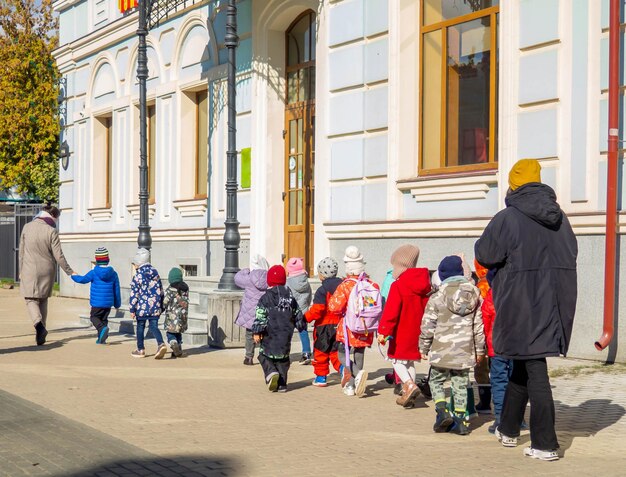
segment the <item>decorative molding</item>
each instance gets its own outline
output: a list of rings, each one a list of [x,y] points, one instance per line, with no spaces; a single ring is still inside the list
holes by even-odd
[[[126,207],[128,211],[131,215],[134,220],[139,220],[140,214],[140,205],[138,204],[135,204],[131,205],[127,205]],[[151,203],[148,207],[148,211],[149,219],[151,219],[154,217],[156,210],[156,205]]]
[[[193,241],[223,241],[224,231],[224,227],[217,227],[215,228],[179,229],[151,229],[151,235],[154,242]],[[61,233],[60,238],[62,243],[99,242],[105,241],[110,242],[136,242],[138,230],[132,230],[130,231],[107,232],[67,233]],[[240,231],[242,240],[250,240],[250,228],[246,226],[240,227]]]
[[[485,199],[490,188],[489,186],[498,183],[498,178],[495,173],[486,174],[471,176],[451,177],[432,179],[418,179],[411,181],[402,181],[397,183],[397,187],[400,191],[405,192],[409,191],[416,202],[423,202],[446,201],[476,199]]]
[[[90,208],[86,210],[91,217],[94,222],[106,222],[111,220],[113,212],[112,208],[108,208]]]
[[[400,238],[430,238],[473,237],[479,237],[491,219],[491,217],[468,218],[398,221],[362,222],[324,223],[325,236],[330,240],[351,239]],[[579,236],[586,235],[605,235],[606,218],[604,213],[575,213],[567,215],[575,234]],[[626,213],[621,213],[618,218],[618,233],[622,235],[626,234]]]
[[[207,207],[207,199],[206,198],[202,199],[180,200],[173,201],[174,208],[180,213],[181,217],[201,217],[206,215]]]

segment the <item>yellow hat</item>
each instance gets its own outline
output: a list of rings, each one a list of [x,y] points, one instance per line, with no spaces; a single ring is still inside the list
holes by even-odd
[[[512,191],[524,185],[533,182],[541,182],[541,167],[539,163],[536,159],[521,159],[512,168],[509,174],[509,185]]]

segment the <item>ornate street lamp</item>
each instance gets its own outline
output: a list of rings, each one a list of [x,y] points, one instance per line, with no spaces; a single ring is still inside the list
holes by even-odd
[[[225,265],[222,276],[218,285],[218,289],[228,291],[238,290],[233,278],[239,269],[238,253],[240,242],[239,223],[237,219],[237,192],[238,188],[237,177],[236,122],[236,50],[239,40],[237,33],[237,15],[236,0],[229,0],[228,4],[225,43],[228,50],[228,77],[227,81],[228,95],[228,138],[226,191],[227,195],[227,217],[225,223],[224,243],[225,247]]]
[[[227,194],[227,214],[224,237],[225,251],[225,266],[218,286],[220,290],[233,291],[238,289],[234,282],[234,276],[239,269],[238,262],[238,252],[240,243],[239,224],[237,217],[237,200],[236,121],[236,50],[238,43],[236,14],[237,16],[236,0],[228,0],[227,18],[225,44],[228,49],[228,131],[227,176],[226,188]],[[152,242],[150,231],[148,211],[148,202],[149,196],[148,185],[147,150],[147,106],[146,101],[147,91],[148,67],[146,38],[150,30],[158,25],[161,20],[167,17],[170,12],[195,4],[202,0],[143,0],[137,1],[123,0],[126,9],[137,6],[139,10],[139,24],[137,32],[139,39],[137,75],[139,86],[140,131],[140,189],[139,193],[140,215],[138,242],[139,247],[150,249]]]

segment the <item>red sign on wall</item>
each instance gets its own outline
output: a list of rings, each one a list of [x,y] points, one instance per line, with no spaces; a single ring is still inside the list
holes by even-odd
[[[118,0],[118,7],[121,13],[124,13],[138,6],[138,0]]]

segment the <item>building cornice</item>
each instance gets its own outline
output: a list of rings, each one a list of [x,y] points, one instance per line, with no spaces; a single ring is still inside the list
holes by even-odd
[[[174,229],[151,229],[151,235],[154,242],[191,241],[218,241],[223,240],[225,229],[222,227],[214,228]],[[135,229],[128,231],[104,232],[70,233],[63,233],[59,234],[62,243],[100,242],[104,241],[113,242],[136,242],[138,231]],[[250,229],[246,226],[240,226],[241,239],[246,240],[250,240]]]

